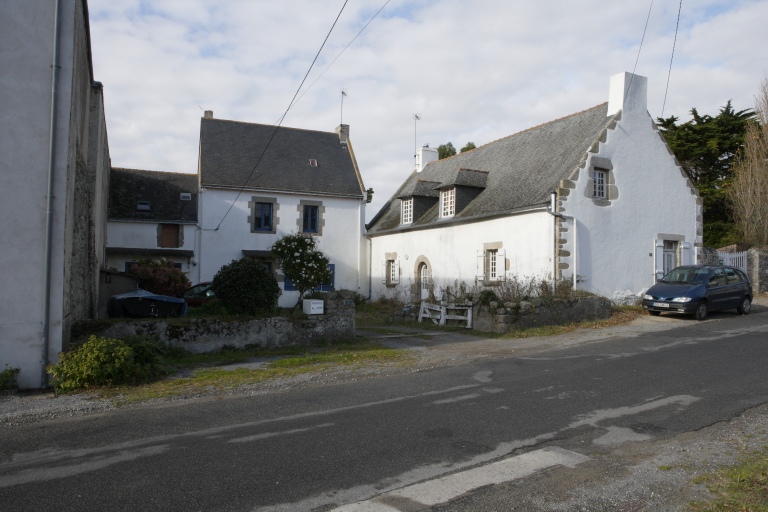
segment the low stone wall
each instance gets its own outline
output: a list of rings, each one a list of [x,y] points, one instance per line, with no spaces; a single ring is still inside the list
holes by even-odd
[[[505,303],[491,302],[489,306],[476,305],[473,312],[474,316],[474,329],[480,331],[503,333],[517,329],[523,329],[538,326],[557,325],[590,320],[606,319],[611,317],[611,305],[608,299],[597,297],[580,297],[564,299],[533,299],[529,301],[511,302]]]
[[[141,320],[113,323],[96,334],[107,337],[120,339],[136,335],[149,336],[169,345],[182,348],[193,353],[215,352],[225,347],[242,348],[251,345],[263,347],[274,347],[300,345],[309,345],[321,342],[331,342],[353,338],[355,329],[355,309],[353,292],[340,291],[323,294],[324,315],[310,315],[297,319],[279,317],[239,321],[224,321],[200,318],[176,319],[170,322],[161,320]]]

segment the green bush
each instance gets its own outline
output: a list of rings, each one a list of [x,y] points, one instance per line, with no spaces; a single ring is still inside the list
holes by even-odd
[[[17,382],[17,377],[20,372],[20,368],[7,367],[2,371],[0,371],[0,391],[13,390],[18,387]]]
[[[273,312],[277,306],[280,290],[275,278],[270,269],[262,263],[252,258],[242,258],[223,266],[213,278],[213,290],[218,300],[223,304],[227,311],[233,314],[254,315],[266,312]]]
[[[165,362],[167,358],[174,356],[183,350],[169,347],[159,342],[140,337],[122,340],[100,337],[91,335],[87,342],[70,352],[60,354],[60,363],[47,366],[47,372],[54,377],[54,387],[57,392],[69,392],[86,388],[127,384],[134,384],[147,381],[167,373]]]

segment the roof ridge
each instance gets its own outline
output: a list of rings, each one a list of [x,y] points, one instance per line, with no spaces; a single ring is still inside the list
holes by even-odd
[[[243,125],[264,127],[307,132],[319,133],[337,135],[336,131],[311,130],[313,129],[299,128],[279,125],[249,122],[245,121],[233,120],[217,118],[207,118],[203,117],[200,121],[214,121],[239,124]]]
[[[198,175],[195,173],[175,171],[161,171],[146,169],[139,169],[119,167],[112,166],[111,169],[117,171],[125,171],[133,173],[141,172],[142,173],[153,173],[165,175],[175,175],[194,176]]]

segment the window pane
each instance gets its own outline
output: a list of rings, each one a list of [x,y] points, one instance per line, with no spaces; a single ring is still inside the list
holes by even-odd
[[[272,229],[272,215],[273,203],[256,203],[254,210],[254,230],[266,230],[268,231]]]
[[[304,205],[303,232],[309,232],[316,233],[318,230],[318,207],[311,205]]]

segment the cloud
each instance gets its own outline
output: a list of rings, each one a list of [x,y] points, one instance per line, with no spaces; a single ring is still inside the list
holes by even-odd
[[[653,117],[675,115],[685,120],[691,107],[713,114],[731,98],[736,109],[749,108],[768,66],[762,38],[762,21],[768,18],[768,0],[701,0],[695,4],[683,3],[668,91],[667,82],[679,2],[655,2],[649,18],[647,2],[557,1],[553,2],[485,0],[390,0],[383,11],[339,58],[339,54],[387,0],[364,0],[348,3],[308,78],[300,98],[283,121],[286,126],[331,131],[340,123],[340,90],[346,90],[342,120],[351,126],[351,138],[366,185],[377,191],[366,215],[370,219],[412,170],[414,147],[428,142],[433,146],[450,141],[459,149],[468,141],[481,145],[535,125],[606,102],[609,75],[632,70],[649,78],[649,111]],[[131,1],[89,0],[95,78],[104,83],[110,149],[114,165],[166,171],[194,172],[197,168],[199,120],[205,110],[213,110],[216,117],[271,125],[281,118],[340,10],[342,1],[289,0],[274,2],[195,0]],[[649,24],[637,59],[646,19]],[[414,124],[413,113],[420,113],[422,120]]]

